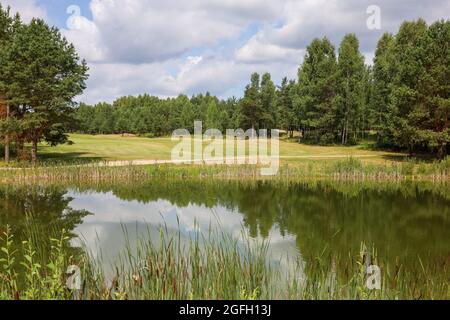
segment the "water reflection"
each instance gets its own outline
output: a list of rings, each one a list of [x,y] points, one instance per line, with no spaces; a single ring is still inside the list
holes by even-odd
[[[60,229],[64,228],[69,231],[73,230],[76,226],[82,223],[84,217],[91,214],[82,208],[78,209],[73,208],[69,205],[74,199],[67,195],[67,188],[59,187],[47,187],[33,186],[19,187],[7,185],[0,185],[0,227],[9,224],[14,234],[18,236],[22,234],[26,228],[27,221],[27,217],[33,217],[33,222],[36,228],[48,229]]]
[[[41,261],[46,261],[49,254],[51,245],[50,234],[55,230],[54,234],[58,234],[64,228],[67,232],[69,237],[74,238],[77,236],[73,231],[77,225],[82,224],[83,218],[91,214],[83,209],[76,209],[71,207],[70,202],[74,199],[67,195],[67,188],[59,187],[43,187],[31,185],[24,187],[20,187],[9,185],[0,185],[0,233],[3,237],[7,224],[11,229],[11,231],[14,236],[13,246],[13,250],[20,250],[23,241],[38,241],[34,247],[38,250],[36,253]],[[71,255],[76,256],[79,248],[71,247],[68,250]],[[15,262],[19,265],[20,261]]]
[[[446,186],[423,184],[392,184],[384,186],[377,184],[360,185],[332,183],[295,183],[191,181],[167,181],[163,180],[140,183],[68,187],[22,187],[0,186],[0,225],[10,224],[17,233],[24,229],[26,213],[31,213],[42,227],[66,228],[83,237],[94,254],[102,253],[108,258],[115,256],[124,244],[123,226],[127,231],[132,245],[138,234],[147,232],[149,226],[156,228],[163,224],[172,232],[180,231],[182,238],[186,239],[197,229],[207,233],[212,225],[237,236],[243,229],[256,239],[270,239],[270,255],[272,264],[283,263],[282,257],[315,256],[326,248],[341,256],[358,251],[361,243],[372,244],[377,248],[380,259],[391,260],[399,257],[406,261],[416,260],[419,255],[425,263],[446,260],[450,255],[450,189]],[[155,242],[158,237],[158,231],[150,234]]]
[[[70,204],[71,207],[96,213],[85,218],[82,224],[76,227],[75,232],[81,236],[95,255],[102,255],[103,261],[112,261],[121,251],[126,240],[124,230],[125,229],[131,248],[135,247],[138,235],[147,234],[149,229],[151,230],[150,236],[152,241],[157,244],[159,240],[158,228],[164,227],[169,235],[179,236],[186,241],[194,234],[198,232],[207,235],[210,229],[221,230],[238,238],[242,238],[242,232],[248,233],[244,216],[237,210],[219,205],[209,205],[197,203],[183,203],[184,206],[179,206],[168,200],[156,199],[150,201],[124,200],[110,192],[99,193],[95,192],[88,192],[80,193],[71,189],[67,194],[73,199]],[[273,225],[264,237],[258,236],[253,237],[257,241],[266,237],[270,238],[269,255],[272,264],[278,265],[287,263],[283,257],[299,258],[298,252],[295,241],[295,236],[286,234],[282,235],[277,225]]]

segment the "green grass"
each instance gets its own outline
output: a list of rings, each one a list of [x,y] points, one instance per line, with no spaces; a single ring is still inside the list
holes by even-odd
[[[66,160],[83,158],[96,160],[169,160],[171,156],[171,150],[178,142],[171,141],[171,137],[155,138],[150,138],[130,136],[112,135],[94,135],[72,134],[69,139],[75,143],[71,145],[66,144],[55,147],[51,147],[47,145],[41,145],[39,151],[39,155],[45,159],[53,159]],[[382,163],[403,157],[403,154],[381,151],[374,151],[362,146],[317,146],[301,144],[285,140],[280,140],[280,155],[282,161],[291,163],[308,161],[327,160],[327,161],[345,158],[350,156],[355,157],[360,157],[364,162]]]
[[[75,144],[66,144],[53,147],[42,144],[39,148],[39,155],[45,159],[67,159],[86,158],[96,160],[149,160],[147,159],[157,160],[170,159],[171,150],[176,143],[172,142],[170,138],[155,138],[135,137],[116,135],[93,135],[71,134],[70,139]]]

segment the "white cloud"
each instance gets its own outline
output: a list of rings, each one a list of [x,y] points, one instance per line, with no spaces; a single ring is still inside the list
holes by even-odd
[[[171,0],[161,1],[100,0],[92,0],[90,4],[92,15],[92,22],[82,17],[77,18],[77,28],[64,31],[67,38],[74,43],[79,50],[87,54],[87,58],[96,57],[101,53],[103,59],[112,62],[146,63],[166,60],[180,55],[192,48],[214,45],[220,40],[238,37],[243,28],[252,20],[262,20],[274,18],[275,6],[273,1],[218,1],[196,0],[185,2]],[[94,56],[92,50],[94,46]]]
[[[276,50],[280,52],[285,52],[289,49],[304,49],[314,38],[326,36],[338,47],[341,40],[346,33],[355,33],[360,40],[361,50],[365,52],[373,52],[379,38],[383,32],[396,32],[402,21],[416,19],[423,16],[429,23],[437,19],[450,17],[450,2],[446,0],[437,0],[432,3],[424,3],[419,1],[403,0],[396,1],[382,0],[377,1],[376,5],[380,7],[381,13],[381,30],[368,30],[366,23],[369,16],[366,10],[370,5],[374,4],[372,0],[349,0],[345,1],[333,0],[289,0],[284,3],[283,12],[279,17],[280,24],[267,24],[246,44],[240,49],[247,54],[247,59],[256,58],[268,52],[261,53],[265,47],[267,51]]]
[[[2,5],[6,7],[9,5],[14,13],[19,12],[21,16],[23,21],[28,22],[34,17],[38,18],[47,19],[46,11],[42,7],[38,5],[36,0],[2,0]]]
[[[219,228],[236,239],[247,240],[247,237],[242,238],[244,219],[243,215],[236,209],[232,211],[219,205],[209,208],[203,205],[188,205],[184,207],[179,207],[163,199],[146,203],[135,201],[124,201],[115,196],[112,192],[102,193],[91,192],[87,193],[70,192],[68,196],[74,199],[69,203],[73,209],[86,210],[95,214],[85,217],[82,224],[74,230],[88,247],[94,256],[101,255],[104,261],[108,261],[120,254],[124,242],[128,240],[131,248],[135,247],[137,238],[149,236],[153,244],[158,245],[159,241],[159,226],[165,226],[168,231],[169,235],[180,236],[183,242],[187,243],[194,231],[199,231],[206,236],[211,229]],[[296,244],[296,237],[292,235],[282,235],[278,227],[274,226],[269,231],[270,243],[268,249],[269,262],[278,264],[285,272],[292,271],[293,264],[290,264],[286,257],[301,259]],[[259,236],[250,241],[251,246],[260,244],[263,238]],[[80,241],[73,240],[73,245],[80,245]],[[127,239],[125,239],[124,228],[127,232]],[[248,229],[245,234],[248,236]]]
[[[114,63],[104,63],[94,62],[89,64],[90,69],[89,73],[90,75],[84,95],[80,98],[82,102],[95,103],[101,101],[111,101],[121,96],[128,95],[136,95],[146,93],[154,94],[162,96],[172,96],[177,94],[179,88],[175,79],[168,73],[163,64],[156,63],[140,64]]]
[[[292,78],[296,76],[298,63],[273,62],[261,64],[244,63],[221,57],[196,56],[192,57],[173,59],[162,62],[157,62],[141,64],[123,63],[90,63],[90,75],[84,95],[79,99],[84,102],[93,103],[101,101],[111,102],[118,97],[126,95],[135,95],[147,93],[162,97],[175,96],[179,94],[186,94],[190,95],[206,91],[224,98],[230,95],[237,95],[242,93],[241,89],[249,80],[251,72],[271,72],[274,80],[278,82],[285,76]],[[232,90],[237,87],[237,93]]]
[[[262,34],[258,34],[253,37],[242,47],[236,52],[236,59],[239,61],[253,63],[261,63],[279,61],[287,61],[298,64],[301,60],[304,54],[304,49],[295,49],[281,46],[273,43],[267,42],[262,39]]]
[[[101,34],[96,24],[83,16],[74,16],[70,18],[71,28],[70,30],[64,29],[62,31],[63,35],[76,45],[79,55],[85,59],[92,62],[105,60],[106,56],[105,48],[103,47]]]
[[[402,21],[423,17],[428,21],[449,17],[450,1],[436,0],[431,3],[423,3],[419,1],[402,0],[396,1],[380,0],[376,3],[381,9],[381,30],[369,30],[366,25],[368,5],[375,4],[370,0],[350,0],[346,1],[330,0],[193,0],[187,1],[167,0],[92,0],[90,4],[92,18],[78,17],[74,20],[75,28],[63,31],[67,38],[74,43],[82,56],[88,60],[91,76],[83,100],[90,102],[105,100],[110,101],[121,95],[148,93],[161,96],[173,96],[181,93],[190,94],[207,91],[220,96],[241,93],[252,72],[270,72],[276,82],[284,76],[295,78],[306,48],[313,38],[326,36],[337,46],[346,33],[353,32],[357,34],[367,63],[371,62],[378,38],[386,31],[396,32]]]

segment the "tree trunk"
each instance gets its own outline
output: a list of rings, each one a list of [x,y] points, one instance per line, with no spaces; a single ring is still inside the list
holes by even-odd
[[[18,160],[22,160],[28,156],[24,153],[24,143],[23,138],[19,136],[16,141],[17,156]]]
[[[37,145],[38,143],[36,138],[33,138],[32,142],[31,155],[31,161],[34,163],[36,163],[37,159]]]
[[[8,132],[5,136],[5,141],[4,152],[5,162],[8,163],[10,159],[10,137]],[[6,106],[6,117],[8,121],[9,119],[10,111],[10,107],[8,103]]]
[[[438,153],[437,155],[439,160],[443,160],[445,157],[445,145],[443,143],[439,143],[438,149]]]
[[[349,126],[348,121],[349,123],[348,117],[346,117],[345,124],[344,123],[344,128],[342,140],[342,144],[345,145],[347,144],[348,140],[348,124]]]
[[[342,131],[341,142],[342,145],[345,145],[346,129],[346,125],[344,122],[344,126]]]

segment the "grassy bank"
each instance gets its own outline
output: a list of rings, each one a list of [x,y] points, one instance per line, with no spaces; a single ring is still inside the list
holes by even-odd
[[[15,238],[8,227],[1,227],[0,261],[0,299],[7,299],[445,299],[449,298],[448,265],[422,266],[418,257],[419,269],[405,269],[400,263],[393,266],[387,265],[377,259],[376,251],[362,245],[359,253],[350,253],[346,256],[339,256],[325,249],[313,257],[303,257],[303,261],[290,261],[291,270],[281,270],[267,263],[267,243],[254,243],[245,236],[238,240],[220,232],[212,232],[206,235],[194,233],[188,242],[181,242],[179,235],[169,236],[165,229],[161,228],[158,243],[153,243],[148,236],[142,235],[135,249],[128,245],[123,248],[123,254],[111,263],[112,273],[105,272],[101,262],[85,248],[72,248],[69,244],[70,236],[64,231],[55,233],[47,239],[37,238],[39,233],[29,229],[21,240]],[[378,265],[381,270],[381,290],[368,289],[366,267],[370,264]],[[68,271],[80,272],[80,290],[71,290],[67,288]],[[69,279],[69,283],[76,287],[77,282]],[[68,269],[71,264],[79,267]]]

